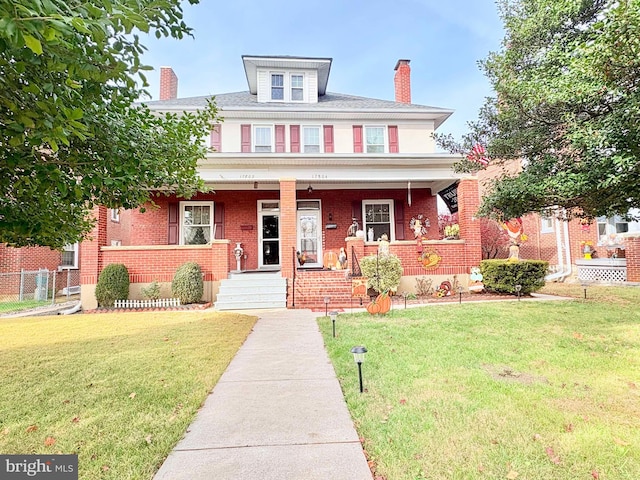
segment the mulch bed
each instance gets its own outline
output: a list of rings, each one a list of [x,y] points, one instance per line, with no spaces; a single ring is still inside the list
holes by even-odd
[[[197,304],[191,304],[172,307],[155,307],[133,308],[99,308],[92,310],[83,310],[82,313],[114,313],[137,312],[149,312],[172,311],[183,311],[204,310],[210,308],[212,305],[210,301],[205,303]]]

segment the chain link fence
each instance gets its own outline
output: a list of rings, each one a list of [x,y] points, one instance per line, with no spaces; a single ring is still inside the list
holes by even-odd
[[[0,273],[0,314],[13,312],[50,305],[67,301],[79,299],[80,287],[80,271],[71,269],[55,270],[40,269],[31,271],[23,270],[19,272],[7,273]]]

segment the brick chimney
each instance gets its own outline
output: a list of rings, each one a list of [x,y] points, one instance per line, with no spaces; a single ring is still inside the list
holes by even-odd
[[[178,78],[171,67],[160,67],[160,100],[168,100],[177,98]]]
[[[410,60],[406,59],[399,59],[395,67],[395,71],[396,71],[394,79],[395,89],[395,102],[404,103],[411,104],[411,94],[410,65],[409,67]]]

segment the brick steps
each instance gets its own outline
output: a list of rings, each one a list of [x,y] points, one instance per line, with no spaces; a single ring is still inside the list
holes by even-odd
[[[295,308],[303,308],[320,309],[325,308],[324,298],[328,296],[330,300],[328,305],[329,309],[334,308],[343,308],[353,306],[359,306],[360,302],[358,298],[352,298],[351,294],[352,288],[352,279],[345,277],[346,273],[344,270],[338,270],[306,271],[301,269],[297,272],[294,286],[295,290]]]

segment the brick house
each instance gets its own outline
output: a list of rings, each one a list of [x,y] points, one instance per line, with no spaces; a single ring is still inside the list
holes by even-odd
[[[607,218],[601,217],[590,223],[575,219],[568,222],[560,221],[551,214],[547,217],[532,213],[522,218],[524,231],[529,239],[520,246],[520,256],[524,259],[539,259],[549,261],[550,273],[547,277],[548,281],[576,280],[583,282],[602,282],[607,283],[640,282],[640,222],[627,222],[619,216]],[[520,162],[513,162],[506,165],[492,165],[478,173],[480,197],[487,188],[487,181],[500,176],[516,173],[520,168]],[[585,255],[585,245],[589,243],[589,255]]]
[[[140,288],[157,279],[167,295],[176,267],[189,260],[200,264],[204,273],[206,300],[214,301],[219,309],[275,306],[302,307],[323,306],[327,296],[332,306],[350,305],[359,259],[377,253],[383,233],[388,235],[390,252],[401,258],[404,273],[400,290],[414,291],[416,276],[430,276],[434,284],[446,280],[467,281],[469,269],[481,260],[479,223],[473,218],[479,199],[477,179],[459,176],[451,168],[457,157],[436,152],[432,134],[453,112],[448,109],[412,104],[409,60],[399,60],[395,67],[395,102],[327,92],[332,58],[242,56],[249,91],[214,95],[225,122],[214,126],[207,141],[212,150],[199,164],[199,174],[213,190],[189,199],[159,196],[156,209],[123,211],[115,223],[106,208],[95,208],[97,223],[91,239],[82,243],[81,274],[83,308],[95,308],[95,284],[102,268],[111,263],[126,263],[131,276],[131,298],[139,298]],[[154,111],[179,113],[204,107],[207,97],[177,98],[178,78],[170,67],[161,68],[160,100],[146,103]],[[443,240],[438,234],[437,193],[456,184],[460,240]],[[410,221],[421,218],[430,220],[425,239],[416,239]],[[346,270],[336,260],[342,248],[347,256]],[[245,281],[245,290],[236,290],[235,284]],[[436,258],[427,268],[423,258]]]

